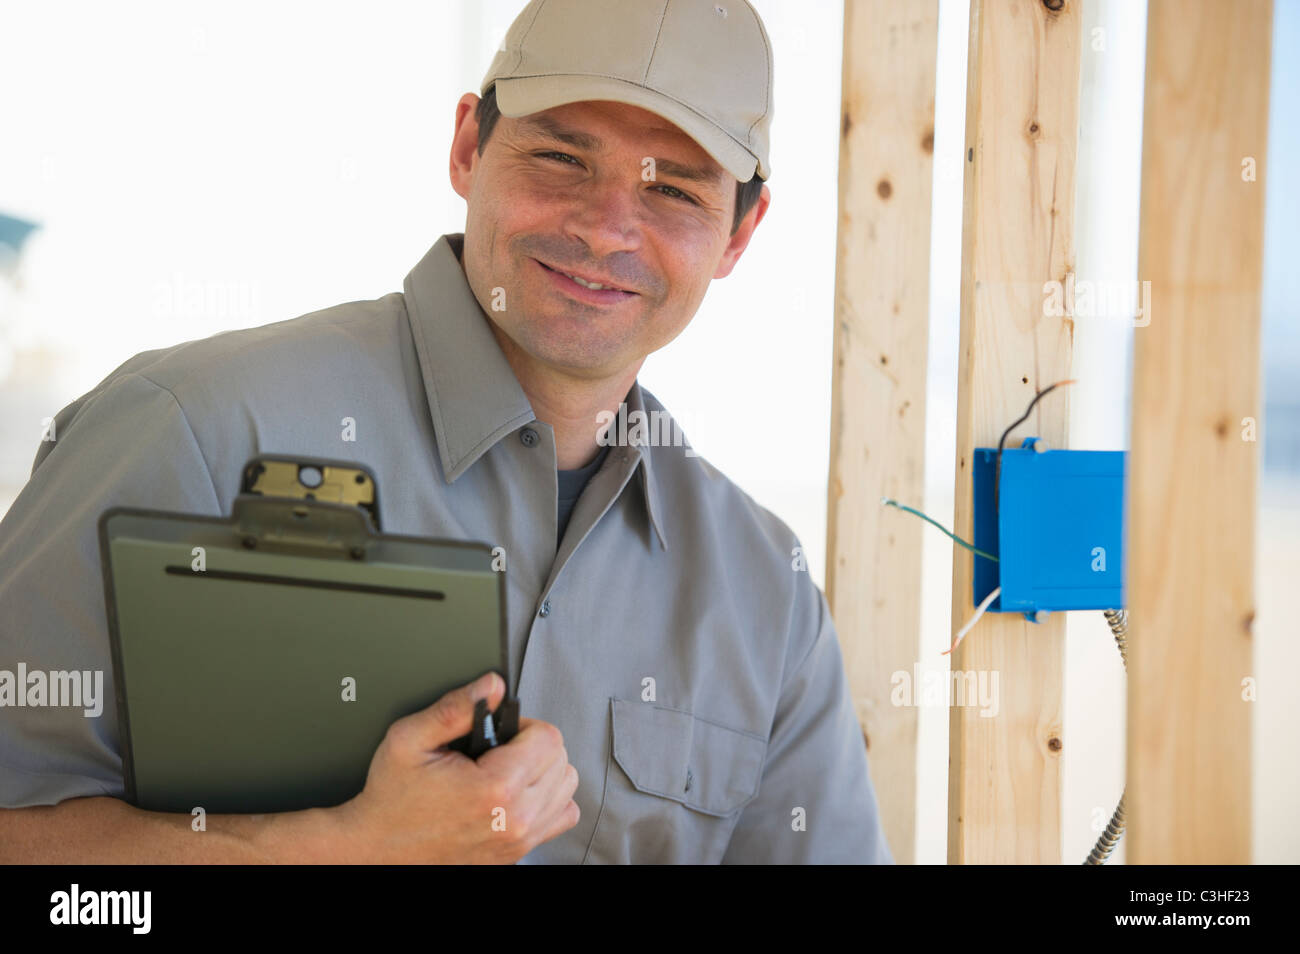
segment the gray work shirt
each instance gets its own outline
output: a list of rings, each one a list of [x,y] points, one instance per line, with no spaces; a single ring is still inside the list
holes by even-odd
[[[662,437],[678,433],[655,397],[634,382],[623,409],[634,442],[638,420],[659,421],[657,446],[633,442],[612,448],[578,500],[557,553],[557,461],[553,428],[537,419],[474,297],[458,260],[463,234],[443,235],[404,280],[404,293],[339,305],[285,321],[140,353],[56,416],[53,437],[41,443],[30,479],[0,525],[0,670],[102,670],[107,698],[98,719],[74,708],[0,708],[0,807],[21,807],[124,792],[97,528],[97,517],[112,504],[228,516],[245,461],[262,452],[362,461],[378,478],[381,525],[388,532],[478,540],[505,547],[510,680],[524,715],[556,724],[579,776],[577,827],[532,850],[527,862],[890,862],[834,626],[824,596],[801,566],[794,533],[702,458]]]

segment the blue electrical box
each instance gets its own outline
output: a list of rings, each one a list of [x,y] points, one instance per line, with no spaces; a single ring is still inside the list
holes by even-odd
[[[988,606],[988,612],[1022,612],[1032,620],[1039,611],[1114,609],[1124,607],[1124,498],[1126,451],[1035,450],[1039,438],[1027,438],[1021,447],[1003,449],[1000,482],[996,503],[994,495],[997,448],[976,448],[973,471],[974,513],[974,547],[999,557],[996,561],[974,554],[974,605],[978,604],[1000,584],[1002,593]]]

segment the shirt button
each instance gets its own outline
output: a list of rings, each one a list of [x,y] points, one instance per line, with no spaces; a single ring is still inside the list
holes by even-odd
[[[550,612],[550,602],[548,597],[544,602],[539,612],[539,616],[544,617],[548,616]]]
[[[520,438],[521,442],[524,446],[531,447],[536,446],[539,441],[539,436],[537,431],[531,427],[524,427],[520,433]]]

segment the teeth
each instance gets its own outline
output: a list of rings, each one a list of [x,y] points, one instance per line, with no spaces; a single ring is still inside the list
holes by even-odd
[[[608,286],[592,282],[588,282],[576,276],[570,275],[567,273],[560,273],[564,274],[572,280],[585,287],[598,290],[608,289],[615,290],[615,286]]]

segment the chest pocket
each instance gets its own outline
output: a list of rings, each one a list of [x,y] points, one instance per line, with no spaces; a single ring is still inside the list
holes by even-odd
[[[720,861],[741,809],[758,794],[767,745],[764,738],[681,710],[643,702],[611,699],[612,742],[606,771],[603,801],[587,858],[591,863],[706,863]]]

